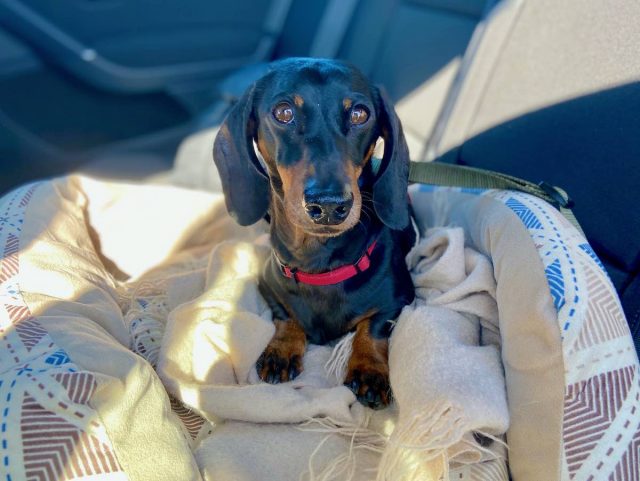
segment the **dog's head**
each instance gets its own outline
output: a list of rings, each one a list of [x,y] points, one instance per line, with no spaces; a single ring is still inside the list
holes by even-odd
[[[338,61],[311,59],[291,59],[275,63],[272,70],[248,89],[230,112],[220,129],[214,144],[214,159],[220,174],[228,211],[242,225],[254,224],[267,213],[272,193],[281,199],[288,221],[312,235],[333,236],[352,228],[359,221],[363,196],[370,196],[377,216],[390,228],[401,229],[408,224],[407,190],[409,158],[408,150],[399,120],[384,92],[374,86],[354,67]],[[384,141],[384,155],[379,167],[374,170],[371,160],[376,142],[382,137]],[[264,165],[255,154],[254,142],[264,161]]]

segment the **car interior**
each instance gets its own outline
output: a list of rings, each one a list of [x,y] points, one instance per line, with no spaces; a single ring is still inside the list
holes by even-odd
[[[609,467],[620,480],[638,480],[638,353],[640,349],[640,115],[640,3],[636,0],[605,2],[578,0],[140,0],[2,0],[0,8],[0,197],[23,217],[0,216],[0,238],[7,241],[0,263],[0,284],[11,301],[0,307],[1,340],[22,346],[29,363],[40,348],[41,374],[41,403],[56,397],[42,386],[50,381],[57,389],[76,374],[102,380],[107,388],[88,403],[92,394],[50,408],[61,420],[73,404],[87,423],[95,413],[110,415],[101,449],[114,451],[130,465],[113,466],[112,473],[134,472],[132,479],[145,479],[143,469],[173,465],[200,480],[194,447],[209,435],[206,413],[170,391],[156,362],[170,309],[162,304],[165,325],[158,327],[154,271],[173,242],[195,249],[205,263],[213,242],[223,241],[229,215],[204,226],[214,195],[223,196],[211,149],[220,126],[242,94],[278,60],[291,57],[337,58],[352,63],[389,95],[400,118],[412,161],[496,172],[531,182],[559,202],[553,205],[510,204],[501,188],[455,184],[447,191],[457,208],[474,195],[465,212],[479,212],[485,195],[517,224],[472,222],[456,224],[463,216],[456,210],[450,218],[475,244],[497,245],[518,262],[506,266],[503,258],[489,258],[489,278],[511,298],[494,300],[506,344],[494,344],[508,399],[507,424],[493,439],[473,429],[463,432],[481,452],[508,447],[497,438],[508,431],[509,459],[502,472],[474,477],[470,467],[459,479],[576,479]],[[53,205],[30,206],[57,222],[33,221],[34,241],[22,246],[32,289],[19,284],[18,241],[33,190],[18,188],[36,180],[62,178],[46,185]],[[425,205],[439,196],[435,183],[415,187],[416,199],[428,199],[414,211],[433,221],[438,206]],[[25,430],[15,422],[5,437],[5,420],[21,413],[3,411],[0,449],[12,449]],[[23,298],[31,292],[53,313],[40,327]],[[567,343],[565,321],[575,314],[566,307],[577,307],[581,330]],[[497,279],[520,280],[529,267],[541,292]],[[555,275],[575,288],[572,299],[556,298]],[[151,446],[174,444],[159,461],[149,458],[143,439]],[[274,436],[253,426],[249,438],[278,446]],[[86,291],[73,290],[65,282],[76,266]],[[131,317],[125,319],[119,283],[131,292]],[[33,374],[12,350],[15,372],[23,380]],[[582,228],[578,233],[556,210],[569,207]],[[184,284],[204,288],[205,266],[197,264],[197,275]],[[127,253],[128,271],[106,254],[120,249]],[[175,187],[176,197],[157,199],[152,187]],[[544,262],[565,251],[560,274]],[[153,210],[167,210],[167,226],[154,225]],[[99,323],[114,313],[117,336]],[[577,259],[597,268],[575,272],[572,262]],[[484,376],[473,377],[474,388],[490,390]],[[112,229],[122,213],[129,215],[121,233]],[[48,264],[47,252],[59,252],[64,261]],[[261,240],[261,225],[242,233]],[[68,251],[77,256],[77,266],[64,264]],[[245,462],[243,452],[231,478],[235,480]],[[269,429],[298,421],[276,418]],[[194,300],[183,293],[173,309]],[[208,454],[227,453],[214,441]],[[0,395],[15,386],[2,378]],[[28,387],[20,401],[34,406]],[[543,219],[537,232],[527,216]],[[73,362],[90,367],[77,374]],[[77,245],[74,228],[86,235]],[[311,427],[324,437],[326,425]],[[271,456],[270,445],[255,456]],[[529,332],[529,317],[540,324]],[[16,325],[10,340],[5,326]],[[604,460],[615,449],[616,462]],[[77,183],[64,176],[84,175]],[[186,230],[171,229],[171,219]]]
[[[562,187],[572,199],[574,213],[617,289],[636,344],[640,347],[640,218],[637,213],[640,178],[640,64],[637,53],[640,10],[635,2],[625,1],[615,6],[598,2],[538,0],[264,0],[161,2],[150,0],[80,0],[62,3],[45,0],[4,0],[0,10],[0,193],[31,180],[77,172],[105,178],[138,181],[161,178],[176,162],[176,152],[191,156],[188,137],[199,139],[204,168],[214,168],[210,157],[211,129],[220,124],[233,102],[274,60],[292,56],[335,57],[351,62],[388,91],[402,120],[413,160],[451,163],[493,170]]]

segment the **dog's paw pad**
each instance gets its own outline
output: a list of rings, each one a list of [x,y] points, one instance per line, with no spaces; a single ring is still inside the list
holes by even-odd
[[[302,359],[301,355],[295,354],[289,356],[285,353],[280,352],[276,349],[270,349],[270,345],[260,357],[256,365],[256,367],[259,377],[264,381],[271,384],[277,384],[293,380],[303,371],[302,363]]]
[[[306,349],[306,337],[304,332],[295,321],[274,320],[276,330],[271,340],[258,360],[256,364],[257,373],[262,380],[271,384],[276,384],[294,380],[303,370],[303,364],[302,360]]]
[[[365,406],[374,409],[381,409],[387,406],[392,400],[392,394],[387,373],[375,370],[371,371],[359,369],[354,369],[348,373],[344,383],[356,396],[359,402]]]

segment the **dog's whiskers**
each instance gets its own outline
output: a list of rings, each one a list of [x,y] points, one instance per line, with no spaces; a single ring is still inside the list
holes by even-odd
[[[375,208],[375,205],[381,205],[380,202],[375,201],[372,194],[364,192],[361,192],[362,199],[367,201],[370,202]],[[364,204],[363,207],[365,207]]]

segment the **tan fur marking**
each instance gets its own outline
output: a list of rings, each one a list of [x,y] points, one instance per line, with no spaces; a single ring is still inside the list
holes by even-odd
[[[358,184],[358,180],[362,172],[362,167],[355,166],[352,162],[348,162],[347,167],[347,174],[350,180],[351,189],[353,196],[353,200],[352,213],[347,217],[347,223],[353,215],[356,215],[357,217],[353,219],[354,224],[358,221],[360,214],[360,210],[362,206],[362,199],[359,186]]]
[[[303,189],[304,181],[308,171],[308,163],[303,159],[290,167],[286,167],[281,165],[276,166],[279,175],[282,181],[283,189],[286,201],[295,204],[301,204],[303,197]]]
[[[345,110],[349,110],[351,107],[353,103],[351,99],[347,98],[346,97],[343,101],[343,106]]]
[[[370,331],[370,319],[365,319],[357,324],[352,346],[352,353],[347,368],[347,374],[345,380],[345,384],[349,385],[355,378],[360,380],[357,396],[364,396],[370,387],[367,383],[374,379],[379,384],[387,388],[379,391],[381,401],[383,405],[388,405],[390,401],[390,392],[388,389],[389,370],[388,365],[388,339],[376,339],[371,336]]]
[[[347,332],[352,330],[362,322],[364,321],[369,322],[369,319],[376,314],[379,310],[372,308],[361,315],[356,317],[349,322],[345,330]]]
[[[274,335],[268,345],[263,354],[265,361],[259,373],[261,379],[266,380],[269,373],[270,367],[267,361],[269,358],[278,359],[284,367],[279,373],[280,382],[285,382],[289,381],[289,368],[293,363],[299,373],[303,371],[302,360],[306,347],[306,336],[300,325],[295,320],[274,320],[274,324],[276,329]]]
[[[257,146],[260,153],[267,164],[273,164],[273,161],[270,155],[270,150],[269,146],[264,140],[262,137],[258,136]]]
[[[387,360],[388,356],[388,339],[376,339],[371,336],[370,331],[370,317],[356,324],[356,332],[353,341],[353,352],[350,364],[358,362],[366,364],[376,364],[376,370],[388,372]]]
[[[309,166],[305,158],[290,167],[286,167],[276,164],[276,168],[282,182],[282,187],[284,195],[284,208],[286,217],[291,225],[293,237],[292,241],[296,243],[301,241],[305,236],[301,226],[309,221],[302,207],[304,202],[304,182],[308,172]]]
[[[363,165],[365,165],[369,162],[373,155],[375,148],[376,143],[374,142],[369,148],[369,149],[365,155],[364,159],[363,160]]]
[[[293,98],[294,98],[294,103],[297,107],[301,108],[304,104],[304,100],[300,95],[296,94],[295,94]]]

